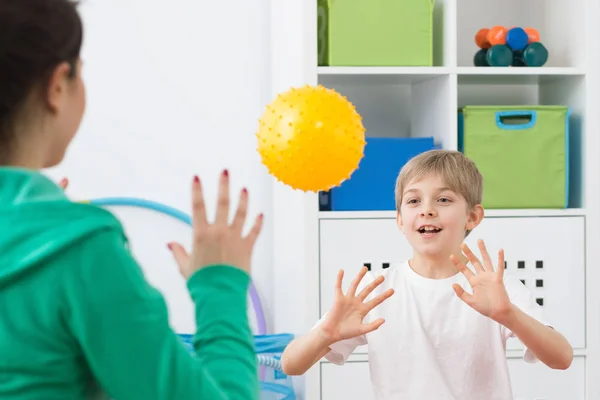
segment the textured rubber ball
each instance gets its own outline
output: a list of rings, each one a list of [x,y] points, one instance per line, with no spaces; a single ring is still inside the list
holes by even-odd
[[[258,149],[261,159],[271,175],[281,182],[295,189],[307,192],[325,191],[337,186],[351,177],[364,155],[365,139],[365,130],[361,117],[352,103],[338,92],[320,85],[314,86],[307,85],[282,92],[267,106],[260,120],[257,133]]]

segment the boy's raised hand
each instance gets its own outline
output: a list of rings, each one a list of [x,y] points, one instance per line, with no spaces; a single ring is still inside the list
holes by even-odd
[[[504,268],[504,251],[500,250],[498,256],[498,264],[495,270],[484,243],[483,240],[478,240],[478,246],[484,261],[483,265],[466,244],[463,243],[462,250],[475,269],[475,274],[461,262],[456,256],[452,255],[450,258],[456,266],[466,277],[473,290],[473,294],[466,293],[459,284],[453,284],[453,288],[457,296],[462,299],[465,303],[483,315],[488,317],[500,323],[510,312],[512,308],[511,302],[503,282]]]
[[[339,270],[337,278],[335,288],[334,302],[332,308],[327,314],[325,321],[321,324],[321,329],[331,343],[363,335],[378,329],[384,322],[383,317],[367,324],[363,323],[365,316],[373,309],[387,299],[394,293],[394,289],[389,289],[383,293],[366,302],[365,301],[371,292],[384,281],[383,276],[379,276],[372,282],[363,288],[360,293],[356,294],[359,285],[368,270],[364,266],[352,282],[345,295],[342,290],[342,285],[344,270]]]

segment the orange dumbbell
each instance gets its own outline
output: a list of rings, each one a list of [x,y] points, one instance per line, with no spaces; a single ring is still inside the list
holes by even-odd
[[[501,45],[506,44],[506,35],[508,30],[505,27],[501,26],[495,26],[490,29],[489,30],[487,36],[487,40],[492,46],[497,45]]]
[[[529,27],[524,29],[528,36],[528,43],[540,42],[540,36],[538,31],[534,28]]]
[[[483,28],[479,30],[475,36],[475,42],[478,47],[482,49],[486,49],[491,47],[491,45],[488,40],[488,35],[489,29],[485,28]]]

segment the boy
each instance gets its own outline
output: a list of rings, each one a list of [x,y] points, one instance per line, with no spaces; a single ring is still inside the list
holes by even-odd
[[[298,338],[287,347],[282,358],[284,371],[291,375],[302,375],[323,356],[334,364],[342,365],[357,346],[368,344],[370,372],[375,398],[379,400],[409,399],[414,400],[508,400],[513,398],[505,352],[506,340],[510,337],[518,337],[526,348],[525,360],[529,362],[540,360],[551,368],[567,369],[572,361],[573,350],[563,336],[547,325],[541,309],[525,286],[516,278],[504,274],[503,250],[499,252],[498,263],[493,265],[482,241],[478,244],[483,258],[483,265],[462,241],[483,219],[484,211],[481,205],[483,180],[475,165],[460,152],[433,149],[414,158],[401,169],[396,185],[397,223],[413,250],[412,259],[385,270],[377,278],[363,268],[344,294],[341,289],[343,270],[338,274],[333,307],[306,336]],[[469,269],[464,265],[469,262],[473,266]]]

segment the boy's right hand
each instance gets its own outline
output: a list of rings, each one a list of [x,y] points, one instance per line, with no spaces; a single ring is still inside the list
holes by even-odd
[[[328,342],[332,344],[338,341],[355,337],[369,333],[377,329],[385,322],[382,317],[368,324],[363,323],[365,316],[374,308],[394,294],[393,288],[388,290],[365,303],[366,299],[372,291],[384,281],[383,275],[378,277],[368,285],[364,287],[358,295],[356,293],[358,286],[369,269],[363,267],[352,282],[346,294],[343,293],[342,286],[344,271],[340,270],[338,274],[335,289],[334,303],[320,327],[320,329]]]

